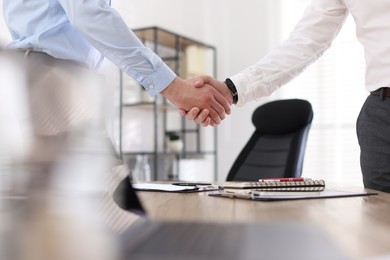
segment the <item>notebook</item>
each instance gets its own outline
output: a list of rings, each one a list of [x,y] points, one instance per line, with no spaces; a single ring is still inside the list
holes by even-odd
[[[279,181],[268,181],[264,182],[260,181],[248,182],[227,182],[223,184],[223,189],[257,189],[273,191],[281,190],[292,191],[320,191],[324,190],[325,186],[325,180],[305,180],[303,181],[287,181],[283,182]]]
[[[119,186],[114,195],[114,199],[122,208],[141,215],[141,219],[121,234],[120,238],[122,250],[121,259],[132,260],[140,259],[155,260],[219,260],[286,259],[296,260],[329,259],[348,259],[342,253],[322,231],[316,227],[307,223],[295,222],[227,223],[216,223],[173,221],[161,221],[149,219],[142,205],[129,180],[125,178]]]

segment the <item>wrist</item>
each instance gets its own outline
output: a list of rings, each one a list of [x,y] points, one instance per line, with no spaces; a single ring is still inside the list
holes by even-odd
[[[170,97],[175,96],[176,89],[175,85],[179,84],[180,78],[178,77],[176,77],[167,87],[160,92],[161,95],[169,99]]]
[[[238,95],[237,90],[233,82],[228,78],[227,78],[224,83],[225,83],[230,92],[232,98],[232,102],[233,104],[237,104],[238,99]]]
[[[221,94],[225,97],[229,104],[230,105],[234,104],[233,103],[233,95],[232,93],[226,84],[226,83],[223,82],[223,88],[221,92]]]

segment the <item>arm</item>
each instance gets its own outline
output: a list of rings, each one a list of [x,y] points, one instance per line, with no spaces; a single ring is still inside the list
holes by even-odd
[[[119,14],[107,4],[105,0],[59,0],[73,26],[98,50],[126,73],[137,81],[153,96],[160,93],[167,97],[172,103],[187,111],[189,110],[188,103],[203,109],[209,109],[211,118],[218,124],[225,116],[225,112],[230,112],[230,108],[227,104],[226,100],[222,99],[220,94],[211,89],[199,90],[193,91],[188,90],[188,85],[183,80],[179,80],[169,67],[154,53],[149,48],[145,47],[131,30],[127,26]],[[190,93],[198,95],[196,98],[188,94]],[[205,97],[205,101],[200,99]]]
[[[304,15],[298,23],[288,39],[255,64],[240,72],[230,78],[236,87],[238,94],[238,100],[237,105],[241,106],[249,102],[269,95],[301,73],[305,68],[315,61],[330,47],[333,40],[337,35],[341,28],[348,14],[347,9],[343,2],[339,0],[313,0],[306,10]],[[206,124],[205,110],[199,115],[200,109],[194,108],[186,114],[180,110],[181,115],[186,115],[188,119],[193,120],[198,123]],[[226,87],[220,82],[212,81],[205,79],[207,83],[226,93]]]
[[[330,47],[332,42],[340,30],[348,14],[347,9],[343,2],[339,0],[313,0],[306,10],[303,16],[294,29],[287,40],[270,52],[263,58],[253,65],[235,75],[229,78],[234,82],[238,92],[238,101],[237,105],[241,106],[249,102],[271,94],[280,87],[287,83],[301,73],[306,68],[315,61]]]
[[[105,0],[58,0],[65,11],[73,27],[91,44],[108,59],[116,65],[127,74],[133,78],[143,86],[148,92],[152,96],[156,95],[169,85],[176,77],[175,73],[153,52],[149,48],[145,47],[133,32],[128,27],[120,15],[115,9],[111,8]]]

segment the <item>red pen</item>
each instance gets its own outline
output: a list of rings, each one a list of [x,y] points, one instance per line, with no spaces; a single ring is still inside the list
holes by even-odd
[[[303,178],[300,177],[296,178],[269,178],[259,179],[260,182],[268,182],[272,181],[281,182],[298,181],[308,181],[312,179],[308,178]]]

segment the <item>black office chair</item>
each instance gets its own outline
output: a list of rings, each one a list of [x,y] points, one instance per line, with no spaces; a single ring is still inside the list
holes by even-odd
[[[227,177],[227,181],[256,181],[263,178],[301,177],[307,138],[313,117],[313,112],[311,104],[307,101],[298,99],[288,99],[269,102],[257,108],[254,112],[252,117],[252,121],[256,129],[234,163]]]

